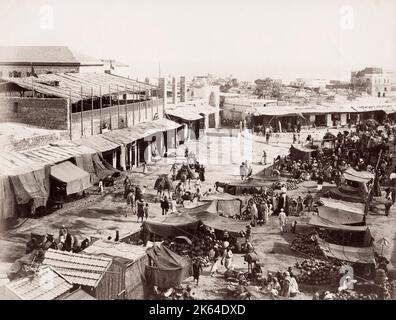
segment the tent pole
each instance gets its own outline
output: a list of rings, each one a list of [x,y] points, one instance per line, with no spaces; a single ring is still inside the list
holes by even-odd
[[[102,95],[101,86],[100,86],[99,90],[100,94],[99,92],[100,98],[100,131],[99,131],[101,135],[102,133],[102,106],[103,102],[102,99]]]
[[[110,84],[109,87],[109,111],[110,121],[109,126],[111,131],[113,129],[112,124],[112,114],[111,110],[112,106],[111,88]]]
[[[126,119],[125,124],[126,122],[126,127],[128,127],[128,113],[127,98],[127,87],[125,84],[125,113]]]
[[[71,91],[71,87],[69,90],[69,114],[70,130],[70,140],[72,140],[72,104]]]
[[[94,135],[93,120],[93,111],[94,107],[93,103],[94,105],[93,98],[93,87],[91,87],[91,133],[92,137]]]
[[[120,126],[120,109],[119,94],[119,86],[117,83],[117,97],[118,113],[118,124],[117,128],[121,127]]]

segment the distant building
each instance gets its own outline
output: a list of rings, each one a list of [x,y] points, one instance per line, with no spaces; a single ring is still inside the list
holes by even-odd
[[[314,89],[322,89],[326,87],[327,81],[326,79],[303,78],[297,78],[297,79],[289,84],[292,86],[301,87],[305,88]]]
[[[100,60],[103,64],[103,70],[105,73],[123,76],[128,78],[129,74],[129,65],[115,60],[109,59],[100,59]]]
[[[104,63],[92,57],[80,53],[65,46],[0,46],[0,77],[27,77],[36,74],[61,73],[76,73],[88,71],[91,72],[103,72]]]
[[[391,90],[392,82],[392,74],[388,72],[384,72],[382,68],[368,67],[364,69],[359,71],[351,71],[351,80],[352,88],[357,91],[365,92],[370,95],[381,97],[385,97]]]
[[[351,87],[351,83],[348,81],[334,80],[330,80],[328,85],[327,83],[326,88],[329,89],[350,89]]]

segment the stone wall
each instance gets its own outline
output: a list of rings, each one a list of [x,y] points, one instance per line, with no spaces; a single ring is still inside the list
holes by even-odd
[[[79,67],[77,66],[34,66],[34,72],[37,74],[46,74],[50,72],[53,73],[62,73],[79,72]],[[1,67],[0,65],[0,77],[8,77],[10,76],[10,72],[19,72],[21,73],[21,77],[25,77],[31,74],[31,66],[6,66],[2,65]]]
[[[68,100],[56,98],[31,98],[9,97],[0,97],[0,122],[18,122],[36,126],[41,128],[63,130],[68,130]]]

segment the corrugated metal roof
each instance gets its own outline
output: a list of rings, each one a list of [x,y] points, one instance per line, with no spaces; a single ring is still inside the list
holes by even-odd
[[[146,248],[142,246],[138,246],[125,243],[121,242],[117,242],[104,240],[98,240],[85,249],[84,253],[109,256],[115,258],[120,258],[125,259],[132,262],[136,261],[146,255]]]
[[[31,159],[37,162],[51,165],[71,159],[78,155],[89,154],[95,153],[95,151],[86,147],[81,147],[76,144],[74,145],[67,146],[67,144],[55,145],[54,144],[32,149],[19,152]]]
[[[94,135],[96,136],[92,136],[84,138],[83,138],[73,141],[75,144],[89,147],[99,152],[104,152],[116,149],[121,145],[107,139],[102,136],[104,135]]]
[[[102,277],[112,263],[112,259],[104,257],[83,254],[79,254],[49,249],[46,251],[43,265],[48,265],[52,267],[60,273],[72,283],[85,286],[96,287],[99,283]]]
[[[165,110],[165,113],[168,115],[180,118],[187,121],[192,121],[199,120],[203,118],[197,111],[189,107],[180,107],[173,109],[169,109]]]
[[[34,276],[24,278],[8,283],[5,287],[22,300],[53,300],[66,293],[73,287],[73,284],[51,267],[47,266],[42,266]]]
[[[143,122],[138,124],[131,128],[127,128],[111,131],[104,134],[101,136],[104,138],[115,143],[119,143],[126,144],[131,143],[138,140],[164,131],[176,129],[182,126],[174,121],[169,120],[165,118],[160,119],[148,122]]]

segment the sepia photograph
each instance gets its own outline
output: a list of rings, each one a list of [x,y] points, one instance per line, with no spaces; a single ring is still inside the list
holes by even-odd
[[[0,300],[125,300],[132,305],[140,299],[145,318],[161,315],[170,318],[204,315],[252,315],[250,300],[311,300],[396,300],[396,1],[390,0],[210,0],[112,0],[0,0]]]

